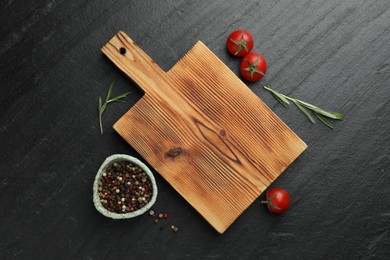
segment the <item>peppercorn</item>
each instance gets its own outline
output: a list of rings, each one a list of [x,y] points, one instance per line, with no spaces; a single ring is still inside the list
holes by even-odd
[[[174,232],[178,232],[179,228],[177,226],[173,225],[172,224],[171,228]]]

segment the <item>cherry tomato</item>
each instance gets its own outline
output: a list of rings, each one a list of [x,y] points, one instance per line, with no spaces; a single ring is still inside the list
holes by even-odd
[[[237,30],[230,34],[227,40],[227,48],[228,50],[233,56],[238,57],[242,57],[249,53],[252,49],[254,44],[252,35],[247,31],[243,30]]]
[[[261,79],[265,74],[267,70],[267,68],[266,59],[260,54],[256,52],[252,52],[248,54],[247,54],[243,59],[240,66],[240,71],[243,78],[249,81],[253,82]]]
[[[270,212],[277,214],[281,214],[289,208],[290,201],[290,197],[288,193],[284,189],[278,188],[269,189],[266,195],[266,201],[262,201],[261,204],[266,204]]]

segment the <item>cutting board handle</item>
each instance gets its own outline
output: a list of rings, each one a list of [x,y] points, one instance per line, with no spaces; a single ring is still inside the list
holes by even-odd
[[[128,76],[132,79],[144,90],[146,94],[153,92],[162,87],[161,84],[165,85],[164,78],[165,73],[142,49],[134,43],[134,41],[123,32],[119,31],[108,43],[103,46],[102,51],[110,60]]]

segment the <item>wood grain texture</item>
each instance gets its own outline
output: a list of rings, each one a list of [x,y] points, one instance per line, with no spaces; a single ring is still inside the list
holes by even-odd
[[[223,233],[234,221],[308,146],[290,129],[225,65],[200,41],[171,69],[166,73],[123,32],[119,32],[101,49],[124,73],[135,81],[145,91],[145,95],[114,126],[115,130],[133,147],[219,232]]]

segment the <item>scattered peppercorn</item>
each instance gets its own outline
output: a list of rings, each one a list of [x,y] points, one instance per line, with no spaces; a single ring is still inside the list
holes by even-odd
[[[177,226],[173,225],[172,224],[171,228],[174,232],[178,232],[179,228]]]
[[[116,162],[108,166],[100,178],[98,184],[99,197],[103,207],[112,212],[119,213],[127,213],[135,211],[143,207],[148,204],[153,194],[153,190],[151,182],[146,173],[138,166],[127,161],[122,161],[120,162]],[[145,179],[145,182],[133,181],[138,179],[141,180]]]
[[[163,224],[165,220],[163,220],[168,218],[168,213],[159,213],[154,210],[150,210],[149,213],[153,220],[156,224],[160,222],[160,230],[161,232],[164,228],[164,225],[166,224]],[[180,228],[174,225],[171,225],[171,230],[176,233],[179,229]]]

